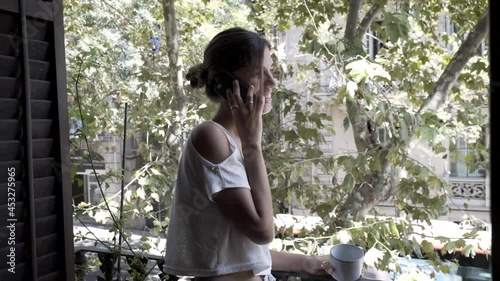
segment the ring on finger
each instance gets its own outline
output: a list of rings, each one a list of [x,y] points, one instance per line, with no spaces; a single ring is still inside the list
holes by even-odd
[[[328,264],[328,261],[326,260],[322,262],[321,265],[323,268],[327,262]]]
[[[237,105],[231,105],[230,107],[231,111],[232,109],[236,109],[240,107]]]
[[[254,102],[255,101],[251,101],[247,102],[247,104],[253,104]]]

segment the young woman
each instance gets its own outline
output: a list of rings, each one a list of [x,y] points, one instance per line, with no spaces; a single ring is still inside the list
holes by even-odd
[[[164,270],[171,275],[196,276],[195,280],[237,281],[274,280],[270,269],[282,271],[302,271],[312,274],[328,274],[334,269],[326,265],[327,256],[318,257],[269,251],[268,245],[274,238],[273,208],[269,183],[261,148],[262,116],[272,109],[272,90],[276,84],[271,73],[272,61],[269,43],[257,34],[241,28],[231,28],[220,33],[213,38],[205,50],[203,63],[190,69],[186,77],[194,88],[205,87],[208,97],[221,105],[212,120],[201,123],[191,132],[180,161],[167,239],[165,265]],[[225,83],[228,79],[229,83],[227,91]],[[240,97],[244,90],[247,96]]]

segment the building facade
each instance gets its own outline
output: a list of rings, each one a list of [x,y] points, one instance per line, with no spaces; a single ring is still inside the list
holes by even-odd
[[[468,170],[464,160],[468,153],[467,140],[462,137],[455,140],[458,159],[452,160],[434,152],[422,143],[417,142],[409,151],[409,155],[433,171],[448,182],[450,187],[448,199],[448,206],[451,211],[438,219],[459,222],[470,216],[487,223],[491,222],[490,215],[490,187],[488,171],[479,169],[472,171]],[[348,115],[345,106],[330,105],[331,96],[335,89],[342,85],[343,81],[334,71],[322,71],[318,74],[311,71],[310,75],[319,85],[317,93],[304,90],[311,81],[306,80],[298,82],[293,79],[289,79],[283,82],[287,87],[299,93],[304,93],[304,102],[313,101],[316,109],[331,116],[332,120],[329,125],[335,130],[335,135],[324,130],[325,144],[320,147],[326,155],[335,155],[356,152],[356,148],[352,128],[344,131],[343,121]],[[299,64],[307,64],[314,60],[312,55],[299,52],[299,42],[302,35],[302,29],[294,27],[278,35],[277,46],[279,59],[295,66]],[[369,31],[366,37],[365,46],[368,55],[372,58],[376,55],[381,45],[376,34]],[[390,200],[377,204],[376,209],[391,216],[396,216],[400,215],[393,203]],[[310,175],[319,178],[322,183],[331,185],[331,176],[318,169],[313,168]],[[444,32],[453,32],[448,18],[443,17],[442,23]],[[379,137],[383,143],[386,133],[384,128],[379,128]],[[300,207],[295,210],[297,214],[309,214]],[[448,136],[445,140],[444,147],[448,147],[451,140]],[[485,54],[485,44],[481,44],[481,55]],[[404,177],[404,171],[400,171],[397,176]],[[489,147],[488,139],[484,139],[484,144]],[[484,107],[484,112],[488,113],[488,108]]]

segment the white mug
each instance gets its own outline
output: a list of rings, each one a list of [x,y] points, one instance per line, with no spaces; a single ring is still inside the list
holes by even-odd
[[[350,244],[339,244],[334,246],[330,250],[330,254],[329,261],[331,265],[334,269],[332,276],[338,281],[353,281],[357,280],[361,277],[364,259],[364,250],[357,246]]]

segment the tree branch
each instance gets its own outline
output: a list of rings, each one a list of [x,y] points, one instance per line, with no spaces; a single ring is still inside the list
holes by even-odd
[[[177,108],[184,114],[186,110],[185,105],[187,102],[187,98],[184,92],[182,69],[182,59],[179,53],[179,42],[176,17],[175,0],[162,0],[164,17],[164,22],[165,28],[167,49],[168,49],[169,66],[173,91],[176,97],[176,102]]]
[[[163,7],[164,20],[166,39],[166,43],[168,51],[169,65],[169,70],[171,77],[170,81],[172,90],[174,94],[173,104],[172,108],[177,110],[181,121],[173,123],[171,127],[167,128],[171,131],[167,134],[166,140],[172,151],[179,152],[182,145],[182,141],[185,140],[185,135],[182,131],[182,122],[184,122],[188,110],[187,101],[187,97],[184,90],[184,81],[182,63],[182,58],[179,49],[179,36],[177,28],[177,24],[175,4],[175,0],[161,0]]]
[[[355,133],[355,141],[358,152],[363,152],[372,148],[372,144],[370,140],[370,133],[367,129],[367,125],[370,120],[365,116],[361,106],[356,99],[347,99],[346,103],[349,119]],[[360,7],[364,2],[366,0],[351,0],[350,3],[346,23],[346,27],[344,35],[344,39],[351,44],[356,45],[361,45],[362,36],[358,38],[358,23]],[[363,20],[364,24],[368,26],[367,20],[371,22],[380,8],[381,7],[375,9],[372,7],[369,12],[372,11],[370,15],[367,14]],[[373,6],[379,6],[377,3]]]
[[[360,40],[362,40],[369,27],[377,15],[382,9],[382,7],[379,3],[375,3],[366,14],[358,27],[356,32],[355,39]]]
[[[368,150],[372,149],[370,141],[370,135],[367,129],[367,125],[368,119],[364,113],[358,101],[354,99],[346,98],[346,106],[348,113],[350,123],[354,132],[354,138],[356,146],[358,152],[364,152]]]
[[[349,9],[347,17],[345,35],[344,33],[344,38],[349,40],[353,40],[355,38],[356,34],[356,29],[357,27],[360,7],[363,1],[365,0],[351,0],[350,2]]]
[[[426,98],[417,113],[418,114],[427,110],[436,110],[443,105],[447,98],[449,92],[453,86],[462,70],[470,59],[474,57],[479,46],[489,31],[489,13],[488,9],[481,17],[479,21],[461,45],[437,81],[432,93]]]

